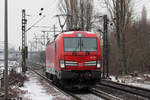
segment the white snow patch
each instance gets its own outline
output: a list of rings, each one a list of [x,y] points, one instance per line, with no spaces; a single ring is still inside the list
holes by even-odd
[[[122,77],[117,79],[119,80],[116,80],[116,76],[110,76],[111,80],[115,82],[119,82],[120,83],[134,86],[143,88],[150,89],[150,82],[148,81],[142,81],[145,83],[141,83],[137,81],[139,80],[143,80],[143,78],[141,77],[134,77],[134,78],[130,76],[128,76]],[[150,74],[147,74],[143,75],[149,77]],[[123,80],[125,80],[125,83],[120,82]]]
[[[139,83],[127,83],[127,85],[130,85],[139,87],[147,89],[150,89],[150,85]]]
[[[136,77],[137,80],[141,80],[143,78],[139,77]]]
[[[144,74],[145,77],[150,77],[150,74]]]
[[[118,81],[121,82],[121,79],[119,77],[118,80],[116,76],[110,76],[111,81],[118,82]]]
[[[41,85],[36,77],[33,77],[29,78],[29,81],[27,81],[24,83],[24,87],[23,87],[20,89],[26,91],[26,92],[23,96],[23,98],[26,98],[28,100],[52,100],[52,95],[45,93],[47,92],[43,89],[42,85]]]
[[[16,67],[15,70],[17,73],[21,73],[22,72],[22,68],[20,67]]]
[[[117,81],[115,77],[116,76],[110,76],[111,80],[115,82]]]
[[[75,95],[81,97],[81,99],[86,100],[105,100],[95,95],[91,94],[77,94]]]

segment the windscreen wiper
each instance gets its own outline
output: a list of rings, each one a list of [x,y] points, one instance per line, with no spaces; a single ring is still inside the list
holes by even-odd
[[[81,50],[84,46],[83,41],[81,39]],[[86,51],[84,52],[88,55],[90,55],[90,51]]]
[[[76,56],[77,50],[80,46],[80,43],[78,39],[78,44],[77,45],[72,53],[73,54],[75,54]]]

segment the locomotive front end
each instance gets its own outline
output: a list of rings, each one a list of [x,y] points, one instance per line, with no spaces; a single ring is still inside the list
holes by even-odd
[[[71,34],[64,34],[64,37],[61,39],[63,40],[61,44],[62,44],[62,53],[60,57],[59,64],[61,71],[59,77],[60,80],[61,78],[61,82],[65,84],[69,84],[66,86],[81,87],[87,87],[92,86],[98,81],[100,81],[101,77],[101,67],[102,69],[101,62],[101,55],[100,44],[100,40],[96,34],[95,33],[81,32],[75,32]]]

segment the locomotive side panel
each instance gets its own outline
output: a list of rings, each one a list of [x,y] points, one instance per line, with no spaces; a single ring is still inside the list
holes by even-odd
[[[51,74],[55,74],[55,54],[56,56],[55,51],[55,45],[54,47],[55,43],[54,42],[52,43],[47,45],[46,50],[46,72],[50,73]]]

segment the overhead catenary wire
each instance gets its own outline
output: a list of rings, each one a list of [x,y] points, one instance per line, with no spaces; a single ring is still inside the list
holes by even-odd
[[[27,32],[29,30],[38,23],[44,18],[47,16],[44,15],[43,17],[38,20],[25,31]]]

